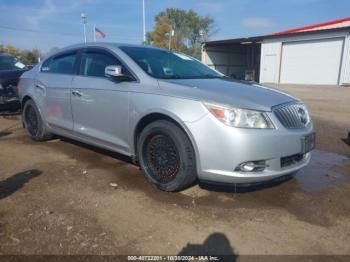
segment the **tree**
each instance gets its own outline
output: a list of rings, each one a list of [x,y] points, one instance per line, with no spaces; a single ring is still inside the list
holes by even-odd
[[[0,45],[0,51],[5,52],[12,55],[17,57],[21,57],[22,53],[22,51],[10,45]]]
[[[23,51],[16,48],[10,45],[0,45],[0,51],[2,51],[10,54],[16,57],[20,58],[21,62],[22,62],[27,65],[34,65],[38,63],[38,60],[41,55],[40,51],[38,49],[26,50]]]
[[[33,49],[31,50],[26,50],[22,52],[21,60],[24,64],[29,65],[34,65],[38,63],[41,56],[40,51],[37,49]]]
[[[156,18],[156,23],[155,28],[153,32],[148,32],[147,35],[148,43],[150,43],[153,45],[164,48],[168,47],[168,43],[170,38],[169,36],[170,28],[170,22],[169,18],[165,16],[161,16]]]
[[[159,13],[155,18],[155,23],[154,30],[147,33],[147,43],[159,47],[168,48],[171,40],[171,49],[177,51],[183,52],[198,58],[200,58],[201,50],[201,42],[206,41],[216,31],[213,29],[214,21],[210,16],[202,17],[192,10],[187,11],[182,9],[174,8],[169,8],[164,11]],[[172,30],[174,30],[174,36],[170,35]]]

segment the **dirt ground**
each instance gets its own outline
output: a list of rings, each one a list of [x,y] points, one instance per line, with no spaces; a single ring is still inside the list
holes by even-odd
[[[0,254],[196,254],[201,253],[242,255],[249,254],[350,254],[350,147],[343,141],[350,130],[350,88],[299,87],[287,86],[282,89],[304,100],[311,111],[318,139],[311,164],[292,178],[282,182],[244,189],[220,186],[196,185],[180,193],[166,193],[158,190],[148,183],[136,166],[130,164],[130,160],[120,155],[61,138],[41,143],[31,141],[22,129],[19,116],[0,117]],[[110,183],[117,183],[115,188]]]

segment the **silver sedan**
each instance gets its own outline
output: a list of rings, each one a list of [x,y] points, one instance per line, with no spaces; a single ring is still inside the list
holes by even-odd
[[[243,83],[229,78],[194,59],[183,54],[146,46],[105,43],[82,44],[65,48],[47,58],[31,70],[23,74],[18,85],[19,93],[22,106],[22,119],[28,135],[33,139],[39,141],[50,139],[55,134],[67,137],[130,156],[134,161],[140,165],[147,179],[161,189],[168,191],[176,191],[186,188],[197,179],[212,182],[239,184],[253,183],[269,180],[295,172],[308,164],[315,139],[312,123],[306,107],[301,101],[286,94],[260,85]]]

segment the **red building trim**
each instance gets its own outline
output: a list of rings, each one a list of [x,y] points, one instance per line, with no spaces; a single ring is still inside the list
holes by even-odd
[[[332,25],[344,22],[350,21],[350,17],[346,17],[346,18],[339,19],[326,22],[322,23],[315,24],[307,26],[286,30],[279,32],[271,34],[273,35],[280,35],[296,33],[302,31],[314,29],[321,27]]]

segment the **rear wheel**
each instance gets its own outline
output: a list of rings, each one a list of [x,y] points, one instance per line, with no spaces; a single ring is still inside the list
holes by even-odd
[[[39,141],[44,141],[50,139],[53,135],[46,130],[38,109],[33,100],[27,100],[23,108],[22,117],[27,134],[34,140]]]
[[[164,120],[160,120],[152,123],[145,127],[141,133],[138,140],[138,153],[140,165],[145,175],[149,181],[156,185],[159,189],[167,191],[177,191],[185,188],[192,184],[196,179],[195,156],[193,148],[191,143],[184,131],[175,124]]]

